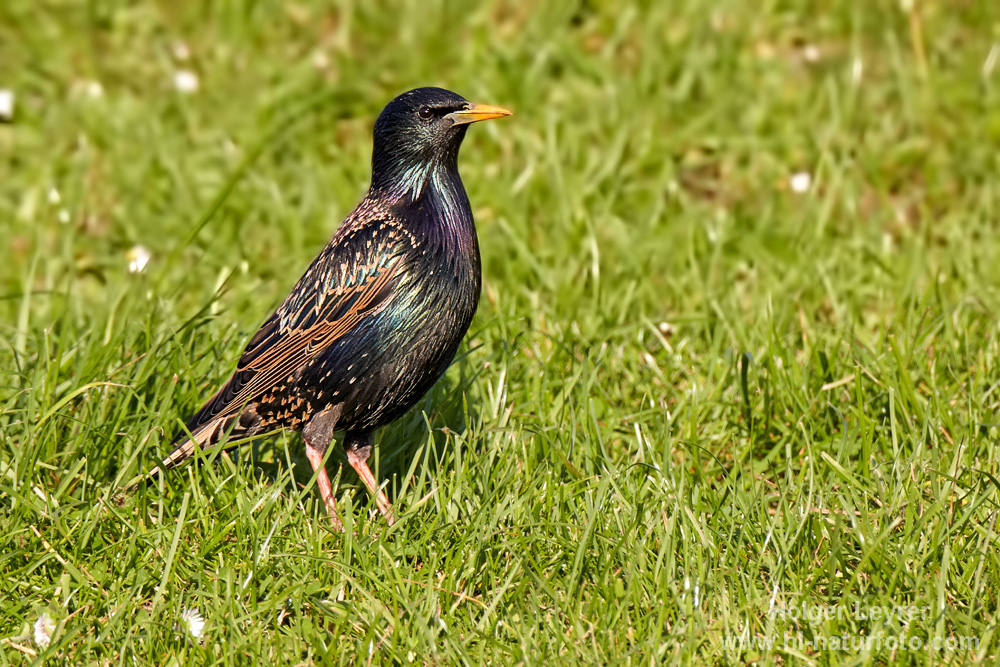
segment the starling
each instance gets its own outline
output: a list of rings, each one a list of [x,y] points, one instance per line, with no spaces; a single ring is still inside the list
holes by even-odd
[[[343,431],[346,457],[376,501],[387,522],[393,523],[391,506],[367,464],[374,430],[397,419],[424,395],[449,366],[477,308],[481,286],[480,255],[471,207],[457,169],[458,152],[470,123],[511,115],[505,108],[472,104],[457,94],[440,88],[419,88],[400,95],[387,105],[374,124],[371,188],[280,305],[249,342],[229,380],[188,422],[170,454],[148,476],[176,466],[196,451],[229,439],[247,437],[282,428],[302,431],[307,457],[316,473],[319,492],[336,527],[342,529],[323,459],[336,431]]]

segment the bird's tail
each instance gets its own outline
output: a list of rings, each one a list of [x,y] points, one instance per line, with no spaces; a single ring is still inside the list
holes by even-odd
[[[212,438],[220,430],[218,424],[210,423],[200,428],[191,430],[189,437],[186,431],[179,435],[174,441],[174,446],[170,453],[162,459],[160,463],[152,468],[147,473],[147,477],[153,478],[161,472],[175,467],[194,455],[198,449],[210,447],[219,438]]]
[[[178,466],[191,457],[199,450],[214,446],[228,436],[235,441],[247,429],[241,428],[237,416],[221,417],[204,421],[200,412],[187,424],[186,429],[174,438],[172,450],[160,463],[126,485],[125,489],[130,489],[144,482],[150,482],[163,472]],[[234,442],[233,446],[239,444]]]

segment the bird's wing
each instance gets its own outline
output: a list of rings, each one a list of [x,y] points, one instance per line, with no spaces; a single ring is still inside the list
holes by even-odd
[[[349,234],[337,236],[328,249],[316,259],[283,303],[252,338],[242,356],[232,377],[203,407],[187,425],[191,433],[207,424],[216,423],[238,414],[248,404],[260,399],[287,382],[311,360],[367,318],[385,308],[394,298],[406,247],[399,234],[372,235],[358,228]],[[380,221],[370,221],[364,226],[369,229],[386,229]]]

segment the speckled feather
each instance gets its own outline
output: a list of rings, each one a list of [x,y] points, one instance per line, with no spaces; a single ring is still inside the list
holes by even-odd
[[[476,311],[481,286],[479,249],[471,209],[457,170],[457,151],[467,127],[452,128],[449,144],[436,154],[403,155],[411,146],[396,139],[392,105],[408,108],[431,97],[451,106],[470,105],[457,95],[436,89],[420,89],[399,97],[386,108],[376,125],[371,189],[300,279],[286,299],[250,341],[229,381],[187,422],[187,432],[178,438],[175,449],[159,465],[160,470],[176,466],[201,446],[281,428],[302,429],[316,414],[335,406],[339,412],[335,428],[363,438],[408,410],[447,369]]]

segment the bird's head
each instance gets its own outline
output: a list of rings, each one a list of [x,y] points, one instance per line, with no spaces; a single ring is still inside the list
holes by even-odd
[[[470,123],[511,115],[510,111],[498,107],[474,104],[455,93],[441,88],[426,87],[412,90],[393,99],[384,109],[375,123],[374,133],[372,189],[389,188],[398,192],[409,190],[421,192],[424,180],[437,169],[456,170],[458,151]]]

